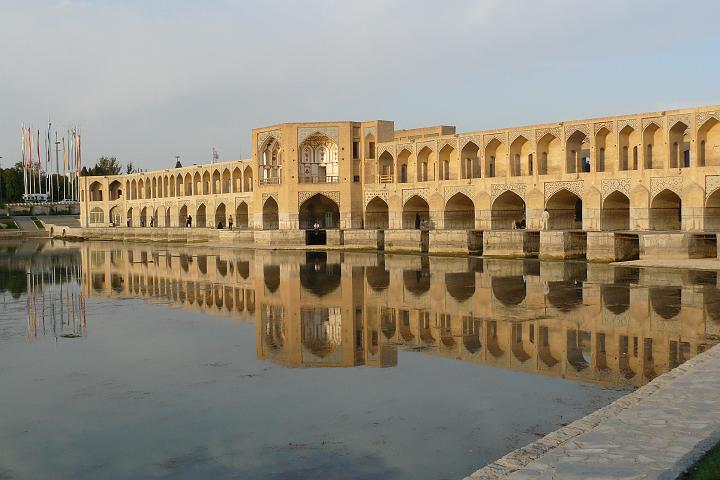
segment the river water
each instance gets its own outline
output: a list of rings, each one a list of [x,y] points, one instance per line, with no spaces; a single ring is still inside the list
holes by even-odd
[[[285,252],[214,249],[199,245],[161,246],[151,244],[34,242],[0,243],[0,478],[106,479],[139,478],[364,479],[459,479],[489,462],[607,404],[715,344],[720,330],[720,295],[715,272],[667,271],[570,262],[550,262],[356,253]]]

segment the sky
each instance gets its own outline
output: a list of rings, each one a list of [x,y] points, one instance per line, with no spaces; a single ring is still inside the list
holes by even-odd
[[[223,161],[250,157],[252,128],[291,121],[394,120],[396,129],[443,124],[456,125],[460,132],[720,103],[720,5],[719,1],[614,0],[592,1],[568,0],[352,0],[203,0],[0,0],[0,161],[3,167],[19,160],[21,123],[45,126],[49,117],[60,130],[76,124],[82,129],[85,165],[105,154],[147,170],[174,166],[176,154],[184,165],[209,162],[213,146]]]

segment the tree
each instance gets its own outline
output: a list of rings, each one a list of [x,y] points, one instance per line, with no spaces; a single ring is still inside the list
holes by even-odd
[[[126,172],[127,174],[131,174],[135,172],[132,162],[129,162],[126,166]]]
[[[95,165],[91,170],[91,175],[98,176],[114,175],[118,175],[121,170],[121,166],[119,162],[116,157],[112,156],[112,157],[101,156],[98,160]]]
[[[175,166],[175,168],[182,168],[182,165],[180,161],[178,160],[177,159]]]

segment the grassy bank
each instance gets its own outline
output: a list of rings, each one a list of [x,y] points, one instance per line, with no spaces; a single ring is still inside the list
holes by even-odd
[[[683,480],[715,480],[720,479],[720,443],[714,447],[694,466],[684,475],[680,478]]]

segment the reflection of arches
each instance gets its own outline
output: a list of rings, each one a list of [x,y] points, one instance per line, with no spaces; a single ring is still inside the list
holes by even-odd
[[[720,291],[715,285],[703,285],[703,299],[704,309],[706,313],[715,324],[720,324]]]
[[[558,362],[558,361],[552,354],[549,342],[549,328],[546,326],[540,326],[539,331],[539,342],[538,353],[540,358],[545,365],[550,368],[554,367]]]
[[[419,296],[427,292],[430,288],[430,274],[429,269],[424,269],[420,270],[403,270],[403,280],[405,289],[418,296]]]
[[[497,321],[487,321],[486,335],[487,334],[486,340],[487,350],[491,353],[493,357],[498,358],[502,357],[505,353],[500,346],[500,345],[497,333]]]
[[[590,334],[586,332],[574,330],[568,330],[567,333],[566,345],[567,351],[567,360],[577,372],[579,372],[587,368],[590,363]]]
[[[526,206],[524,200],[518,195],[511,191],[506,191],[496,198],[491,207],[491,230],[500,230],[511,229],[514,223],[525,216],[525,210]]]
[[[301,284],[304,289],[321,297],[329,294],[336,290],[340,285],[341,277],[341,266],[338,264],[328,263],[319,259],[308,258],[307,262],[300,265],[300,280]]]
[[[415,229],[419,219],[421,227],[429,223],[429,205],[424,199],[416,195],[408,199],[403,208],[402,217],[403,229]]]
[[[340,215],[338,205],[331,199],[321,194],[316,194],[304,201],[299,209],[299,229],[313,229],[317,223],[321,229],[334,229],[339,228]]]
[[[445,283],[447,291],[454,299],[461,302],[471,298],[475,292],[475,276],[474,272],[458,272],[454,273],[445,273]]]
[[[435,339],[432,332],[430,321],[430,312],[426,311],[421,311],[419,314],[419,319],[418,326],[420,339],[427,344],[435,344]]]
[[[471,199],[461,193],[457,193],[449,199],[445,207],[444,218],[444,229],[473,229],[475,226],[475,219],[474,204]]]
[[[522,363],[528,360],[530,356],[525,350],[523,342],[522,330],[523,326],[521,323],[512,323],[512,347],[511,349],[515,358]]]
[[[669,320],[677,316],[681,312],[682,289],[678,287],[651,287],[649,290],[649,297],[651,306],[654,312],[664,319]]]
[[[580,282],[552,281],[547,283],[548,289],[546,296],[547,300],[559,311],[565,313],[569,312],[582,305],[583,299],[583,284]]]
[[[389,286],[390,280],[390,272],[385,269],[384,265],[377,265],[379,266],[366,267],[366,279],[368,284],[373,290],[378,291],[386,290]]]
[[[651,203],[650,210],[650,230],[681,230],[681,199],[675,192],[665,189],[654,197]]]
[[[525,300],[526,294],[526,284],[524,278],[521,276],[512,276],[508,277],[491,277],[491,289],[494,297],[504,305],[507,306],[513,306],[521,304]]]
[[[378,197],[374,197],[366,206],[365,221],[365,227],[371,229],[385,229],[389,228],[389,211],[387,203]]]
[[[273,197],[269,197],[263,206],[263,230],[277,230],[279,227],[279,218],[278,207],[277,203]]]
[[[404,341],[408,342],[412,341],[415,337],[411,330],[410,325],[410,312],[407,310],[400,310],[399,329],[401,337]]]
[[[396,325],[395,310],[391,308],[382,307],[381,312],[381,330],[386,339],[390,339],[394,337],[396,330]]]
[[[572,193],[565,189],[561,189],[550,197],[545,204],[550,216],[548,228],[552,230],[565,230],[582,229],[582,200],[576,194]]]
[[[280,284],[280,269],[279,265],[263,265],[263,275],[264,283],[269,292],[274,293],[279,288]]]
[[[628,230],[630,225],[630,201],[627,196],[618,191],[614,191],[606,197],[602,204],[601,223],[602,230]]]
[[[318,358],[322,359],[334,352],[337,347],[341,345],[342,341],[342,329],[339,308],[301,308],[300,314],[301,320],[301,337],[302,345],[310,352]]]
[[[620,315],[629,309],[630,299],[630,285],[608,284],[602,284],[600,288],[602,303],[606,309],[616,315]]]
[[[473,354],[478,352],[482,345],[480,338],[481,332],[482,322],[481,320],[477,320],[471,317],[463,318],[463,344],[465,348],[469,353]]]

